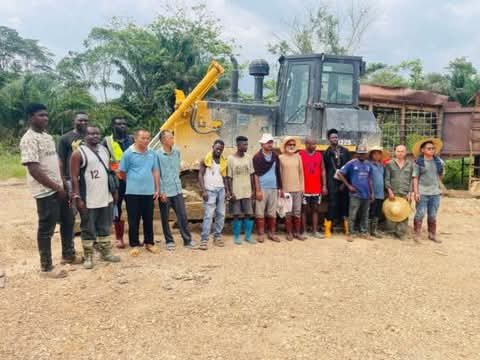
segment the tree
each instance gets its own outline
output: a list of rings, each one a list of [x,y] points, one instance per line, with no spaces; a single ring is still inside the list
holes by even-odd
[[[324,53],[341,55],[352,54],[358,48],[362,41],[364,35],[374,18],[373,9],[367,2],[361,1],[352,2],[343,15],[339,16],[334,15],[331,9],[325,2],[321,2],[318,7],[308,9],[304,15],[293,19],[286,34],[276,35],[277,41],[268,45],[268,50],[275,55],[282,55],[320,53]]]
[[[461,57],[455,59],[449,63],[449,66],[447,67],[448,73],[447,77],[449,81],[449,97],[465,106],[474,94],[480,90],[480,77],[477,72],[472,63],[468,61],[465,57]]]

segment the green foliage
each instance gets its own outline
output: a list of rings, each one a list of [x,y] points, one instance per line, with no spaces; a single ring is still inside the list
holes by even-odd
[[[468,187],[468,168],[470,163],[470,159],[465,159],[464,170],[464,178],[462,182],[462,163],[461,159],[457,159],[453,160],[445,160],[445,175],[443,179],[444,185],[449,189],[461,189],[466,190]]]

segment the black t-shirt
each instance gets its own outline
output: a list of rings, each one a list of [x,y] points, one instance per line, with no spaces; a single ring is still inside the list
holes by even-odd
[[[57,151],[60,159],[64,165],[64,174],[61,175],[67,177],[65,178],[70,178],[70,161],[72,153],[75,151],[83,140],[83,136],[73,130],[61,136],[59,142]]]
[[[324,160],[324,164],[326,172],[327,187],[330,189],[338,186],[341,183],[333,178],[335,174],[337,169],[339,169],[349,161],[351,160],[349,150],[339,145],[337,147],[337,151],[333,150],[333,148],[329,146],[323,155]]]

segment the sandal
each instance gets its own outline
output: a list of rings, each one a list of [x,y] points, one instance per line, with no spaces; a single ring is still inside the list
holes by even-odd
[[[152,253],[153,254],[158,254],[159,252],[159,251],[158,247],[157,247],[152,244],[146,244],[145,247],[147,251]]]
[[[140,252],[141,251],[137,248],[139,247],[135,247],[129,251],[129,255],[133,257],[135,257],[139,256]]]
[[[214,239],[214,245],[220,247],[224,247],[224,243],[222,239]]]
[[[208,250],[208,241],[204,240],[206,241],[201,241],[200,244],[199,249],[202,250]]]

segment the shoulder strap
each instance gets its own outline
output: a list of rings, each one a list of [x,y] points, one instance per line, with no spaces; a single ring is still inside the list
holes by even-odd
[[[107,176],[110,172],[106,165],[105,165],[104,161],[103,161],[98,153],[98,152],[93,151],[92,149],[87,146],[87,147],[90,151],[91,152],[96,155],[96,156],[99,160],[103,166],[107,174]]]

